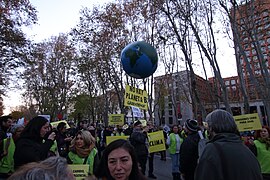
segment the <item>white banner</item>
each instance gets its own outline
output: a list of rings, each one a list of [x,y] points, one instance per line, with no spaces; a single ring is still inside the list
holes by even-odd
[[[134,117],[142,118],[143,117],[143,113],[141,112],[140,108],[133,106],[131,106],[132,110],[133,116]]]

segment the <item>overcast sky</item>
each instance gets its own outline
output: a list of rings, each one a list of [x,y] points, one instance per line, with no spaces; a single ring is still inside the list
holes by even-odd
[[[37,42],[41,42],[42,40],[50,38],[52,36],[56,36],[60,33],[66,33],[70,31],[77,23],[78,25],[80,15],[79,12],[82,7],[87,7],[91,8],[94,5],[101,5],[108,2],[112,2],[114,0],[30,0],[31,4],[37,8],[38,14],[38,24],[27,28],[24,30],[29,38],[34,40]],[[236,76],[236,69],[235,62],[232,49],[228,49],[224,48],[223,54],[219,54],[219,59],[223,59],[220,62],[220,66],[223,77]],[[4,98],[4,104],[7,110],[4,110],[4,114],[8,114],[12,107],[22,104],[20,97],[21,91],[10,91],[7,97]],[[199,69],[199,73],[203,74],[202,67],[194,67]],[[228,46],[228,44],[224,44],[227,42],[221,42],[223,46]]]
[[[112,0],[30,0],[31,4],[37,8],[38,14],[38,24],[23,29],[29,38],[37,42],[41,42],[42,40],[50,38],[52,36],[56,36],[60,33],[65,33],[70,32],[71,28],[75,27],[79,20],[80,15],[79,12],[83,7],[87,7],[91,8],[95,5],[101,5],[108,2],[112,2]],[[12,90],[8,92],[7,97],[4,97],[4,105],[6,109],[4,110],[4,114],[10,114],[11,108],[22,104],[21,95],[22,91],[18,90]]]

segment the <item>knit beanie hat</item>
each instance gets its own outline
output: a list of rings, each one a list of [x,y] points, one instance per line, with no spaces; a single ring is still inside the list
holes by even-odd
[[[188,119],[185,123],[185,127],[189,130],[193,132],[197,132],[198,130],[198,122],[196,120],[192,119]]]

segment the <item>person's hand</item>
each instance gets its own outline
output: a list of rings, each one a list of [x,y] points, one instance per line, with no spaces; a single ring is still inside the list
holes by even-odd
[[[64,141],[68,141],[68,142],[72,140],[72,137],[68,137],[64,139]]]
[[[48,136],[48,140],[49,139],[54,141],[56,136],[55,132],[53,132]]]
[[[254,141],[251,139],[248,140],[248,141],[250,145],[254,145]]]

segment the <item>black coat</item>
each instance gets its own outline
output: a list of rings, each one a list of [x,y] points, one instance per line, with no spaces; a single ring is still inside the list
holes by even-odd
[[[260,166],[256,158],[252,152],[243,144],[238,135],[230,133],[219,134],[214,137],[206,146],[199,161],[195,174],[195,180],[224,180],[228,179],[237,180],[262,180]],[[220,147],[220,150],[217,149],[217,146]]]
[[[46,140],[44,143],[35,141],[30,139],[22,138],[23,139],[19,139],[16,143],[16,146],[14,154],[14,160],[15,168],[30,162],[37,162],[46,159],[48,155],[49,150],[53,144],[53,141],[51,140]]]
[[[20,166],[30,162],[34,162],[41,161],[47,158],[49,150],[53,144],[53,140],[46,140],[43,144],[43,137],[40,136],[40,132],[42,127],[49,122],[42,116],[38,116],[29,121],[29,122],[24,129],[20,137],[15,144],[14,161],[15,168],[17,168]],[[48,134],[50,133],[49,131]]]
[[[193,180],[194,178],[194,173],[197,165],[198,157],[198,143],[200,139],[200,138],[197,132],[192,133],[194,134],[190,134],[186,137],[181,145],[180,150],[180,172],[184,174],[185,176],[185,180]]]
[[[141,156],[147,156],[148,154],[148,149],[146,145],[147,139],[147,135],[145,133],[139,132],[133,132],[130,137],[130,141],[133,146],[134,146],[135,152],[138,158]]]

